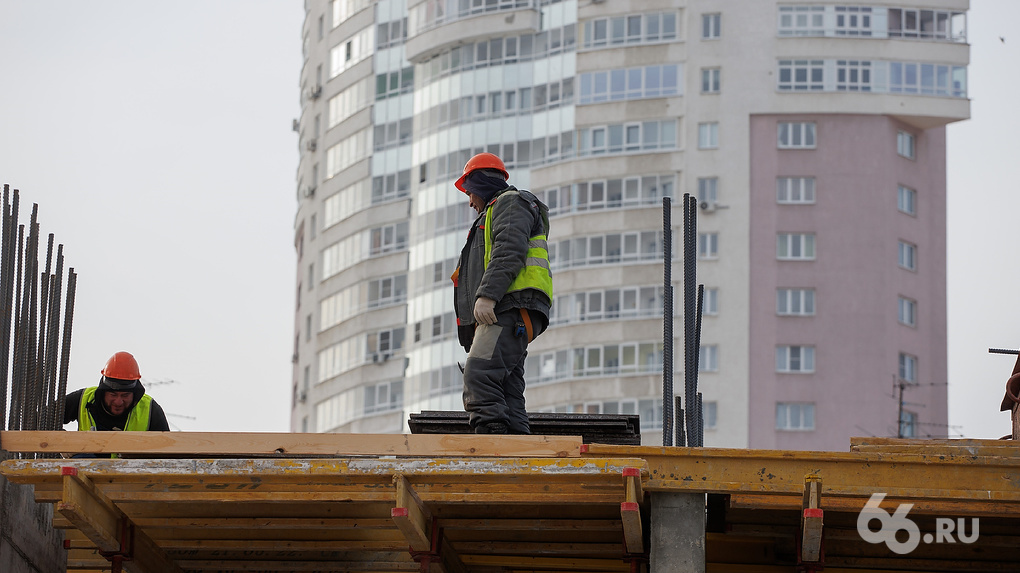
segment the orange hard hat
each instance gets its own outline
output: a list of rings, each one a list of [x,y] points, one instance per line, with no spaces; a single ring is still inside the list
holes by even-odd
[[[110,358],[101,372],[106,377],[122,380],[136,380],[140,379],[139,367],[133,355],[127,352],[122,351],[116,353]]]
[[[470,173],[475,170],[488,168],[499,170],[507,181],[509,179],[509,175],[502,160],[494,154],[485,152],[474,155],[469,159],[464,168],[462,176],[455,181],[455,186],[464,193],[471,194],[463,186],[463,182]]]

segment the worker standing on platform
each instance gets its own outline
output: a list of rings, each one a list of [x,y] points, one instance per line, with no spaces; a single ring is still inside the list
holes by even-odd
[[[552,300],[552,284],[547,243],[549,228],[548,209],[534,194],[508,184],[509,176],[501,159],[492,153],[479,153],[469,160],[455,186],[469,196],[470,205],[478,214],[470,230],[453,278],[455,289],[455,307],[460,342],[469,353],[464,368],[463,402],[472,428],[479,434],[530,434],[525,402],[524,364],[528,344],[547,328]]]
[[[77,419],[79,431],[170,431],[164,410],[146,392],[140,381],[139,367],[134,357],[129,352],[117,352],[110,358],[101,372],[102,376],[98,385],[73,392],[65,397],[64,425]]]

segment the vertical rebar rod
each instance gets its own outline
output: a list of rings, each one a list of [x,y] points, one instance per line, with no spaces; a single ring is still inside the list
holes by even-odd
[[[703,447],[704,443],[704,420],[703,397],[701,392],[697,392],[697,447]]]
[[[663,256],[664,278],[664,299],[663,322],[664,335],[663,346],[663,361],[662,434],[664,446],[672,446],[673,422],[673,303],[671,279],[672,255],[671,206],[671,197],[663,197]]]
[[[696,419],[698,441],[692,445],[699,447],[703,447],[703,419],[701,415],[700,402],[701,394],[698,390],[700,371],[700,351],[701,345],[700,341],[704,298],[704,285],[699,284],[697,288],[697,296],[696,313],[694,334],[695,338],[692,346],[697,350],[695,357],[695,367],[692,372],[693,382],[693,386],[699,400],[699,404],[698,415]]]
[[[10,270],[7,263],[12,249],[10,238],[10,184],[3,184],[3,202],[2,225],[0,229],[0,310],[3,314],[0,320],[0,432],[7,429],[8,360],[9,356],[10,327],[3,328],[2,324],[8,321],[10,314],[9,305],[10,301],[7,289],[7,279],[10,274]]]
[[[29,316],[27,324],[28,336],[26,347],[26,362],[27,374],[26,378],[28,393],[26,403],[26,421],[24,429],[29,430],[38,430],[38,406],[41,390],[39,382],[38,353],[37,341],[39,334],[39,311],[38,307],[39,301],[39,237],[38,204],[33,204],[28,247],[30,255],[25,259],[32,267],[32,272],[25,275],[29,288],[28,296],[29,300]]]
[[[65,310],[64,327],[57,394],[56,409],[56,424],[53,430],[58,430],[62,428],[68,373],[71,336],[76,285],[76,274],[73,268],[69,268]]]
[[[44,377],[46,400],[43,422],[41,429],[47,430],[54,429],[56,414],[55,408],[56,402],[56,379],[58,352],[58,342],[60,315],[60,307],[59,302],[61,298],[63,263],[62,245],[58,245],[57,249],[55,273],[51,277],[49,281],[50,291],[50,303],[49,316],[47,327],[47,336]]]
[[[677,437],[676,444],[679,447],[683,447],[688,445],[684,428],[684,410],[683,410],[680,396],[675,396],[675,424]]]
[[[37,430],[45,428],[45,419],[49,404],[49,393],[47,392],[46,377],[47,368],[46,359],[47,354],[46,345],[49,339],[49,311],[51,271],[53,256],[53,249],[54,235],[49,233],[47,243],[46,263],[39,278],[38,329],[38,335],[36,355],[36,384],[38,400],[35,413]]]
[[[693,346],[696,314],[695,294],[697,249],[697,226],[696,219],[697,199],[686,193],[684,197],[685,229],[685,244],[683,288],[684,292],[685,356],[685,395],[686,433],[690,444],[696,437],[696,431],[694,427],[694,417],[696,413],[694,379],[694,372],[697,368],[696,361],[699,349]]]
[[[23,400],[23,386],[20,374],[20,355],[22,343],[21,314],[21,305],[22,277],[24,258],[24,225],[18,225],[17,265],[15,283],[15,296],[13,300],[14,308],[12,313],[14,321],[13,350],[11,404],[8,428],[11,430],[21,430],[21,416]]]

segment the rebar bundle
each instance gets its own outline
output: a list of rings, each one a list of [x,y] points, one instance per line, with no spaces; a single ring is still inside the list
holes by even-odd
[[[76,277],[73,267],[67,270],[66,294],[63,279],[64,268],[63,245],[57,245],[55,260],[53,252],[54,234],[48,234],[45,264],[40,270],[40,235],[38,217],[38,205],[34,203],[28,227],[18,223],[20,198],[19,191],[5,184],[3,188],[3,210],[0,234],[0,360],[0,430],[59,430],[63,425],[64,394],[66,390]],[[61,296],[65,298],[62,323]],[[7,457],[0,442],[0,457]]]

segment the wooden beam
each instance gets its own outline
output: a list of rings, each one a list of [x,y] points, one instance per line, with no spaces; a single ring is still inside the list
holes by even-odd
[[[808,475],[805,480],[805,487],[802,506],[801,527],[801,561],[810,563],[819,562],[821,555],[822,536],[823,526],[823,511],[820,507],[821,495],[821,479],[815,475]]]
[[[64,488],[64,495],[57,509],[101,550],[108,552],[126,551],[131,559],[123,563],[123,568],[130,573],[183,573],[182,569],[168,559],[166,555],[144,532],[136,528],[130,521],[86,476],[79,473],[76,468],[68,467],[62,472]]]
[[[624,537],[627,553],[644,553],[643,529],[640,508],[644,496],[641,481],[641,473],[640,468],[625,468],[622,472],[625,490],[625,501],[621,503],[621,519],[623,527]]]
[[[391,513],[392,520],[403,534],[411,548],[416,551],[428,551],[431,547],[431,540],[430,533],[432,516],[403,474],[397,474],[393,476],[393,481],[396,487],[396,504]]]
[[[851,442],[850,452],[912,453],[932,457],[959,456],[994,456],[1016,458],[1020,457],[1020,442],[1005,440],[975,439],[915,439],[864,437],[852,437]]]
[[[187,432],[75,432],[53,431],[0,431],[0,442],[5,450],[12,452],[66,453],[107,453],[159,455],[270,457],[315,455],[326,456],[386,456],[390,455],[434,457],[448,456],[513,457],[575,457],[580,456],[581,437],[520,435],[490,436],[442,434],[402,435],[379,434],[221,433]]]
[[[868,452],[856,453],[706,448],[670,448],[619,446],[588,444],[587,455],[595,456],[644,458],[647,462],[650,479],[643,483],[647,491],[685,491],[715,493],[761,493],[802,496],[804,475],[815,474],[823,479],[823,495],[831,496],[868,497],[876,491],[886,492],[889,500],[934,498],[942,500],[1020,502],[1020,491],[1013,478],[1020,470],[1020,459],[1001,457],[948,456],[936,459],[920,454]]]

